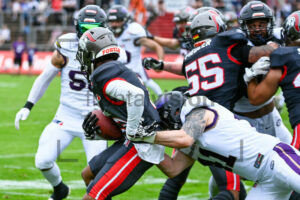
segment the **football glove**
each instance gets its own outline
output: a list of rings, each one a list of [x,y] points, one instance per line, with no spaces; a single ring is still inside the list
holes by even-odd
[[[22,120],[26,120],[28,118],[30,111],[31,110],[27,108],[24,108],[20,109],[16,115],[15,120],[15,127],[18,131],[19,129],[19,121]]]
[[[147,57],[143,59],[142,63],[144,68],[149,69],[147,70],[151,69],[158,70],[163,70],[164,66],[164,62],[160,60],[156,60],[156,59],[149,57]]]
[[[139,142],[154,143],[156,134],[156,130],[158,130],[160,126],[159,125],[157,122],[153,122],[151,125],[143,126],[142,123],[140,123],[136,133],[134,135],[128,134],[126,134],[127,139],[131,140],[133,142]]]
[[[270,66],[270,61],[269,57],[261,57],[257,62],[253,64],[251,68],[246,68],[245,70],[244,79],[246,83],[248,83],[254,78],[260,75],[264,75],[263,76],[267,74],[269,70]]]
[[[101,133],[100,127],[96,125],[97,121],[99,120],[95,114],[92,114],[92,112],[89,112],[86,116],[83,122],[82,127],[84,131],[85,138],[88,140],[98,140],[102,138],[99,136]]]

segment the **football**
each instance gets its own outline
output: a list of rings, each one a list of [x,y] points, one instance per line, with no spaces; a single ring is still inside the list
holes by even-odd
[[[99,136],[107,140],[117,140],[121,138],[122,137],[122,133],[120,128],[111,118],[107,117],[103,114],[101,110],[94,110],[92,113],[96,115],[99,120],[97,121],[96,125],[100,127],[101,133]]]

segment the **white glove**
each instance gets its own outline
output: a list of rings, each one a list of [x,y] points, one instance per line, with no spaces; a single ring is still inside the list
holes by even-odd
[[[22,110],[21,108],[17,114],[16,113],[15,122],[15,127],[18,131],[19,129],[19,121],[22,120],[26,120],[29,115],[30,111],[28,108],[22,108]]]
[[[245,71],[244,77],[243,77],[246,83],[249,83],[251,80],[259,75],[266,75],[268,73],[270,66],[270,61],[269,57],[261,57],[257,62],[253,64],[251,68],[246,68]]]

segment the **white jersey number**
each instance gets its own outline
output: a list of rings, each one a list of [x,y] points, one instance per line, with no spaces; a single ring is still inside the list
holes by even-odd
[[[295,88],[299,88],[300,86],[300,73],[298,73],[293,82],[293,84]]]
[[[195,95],[200,89],[205,90],[205,91],[214,89],[219,87],[223,85],[224,81],[224,69],[218,66],[213,67],[208,69],[206,65],[206,63],[210,62],[214,64],[220,63],[222,62],[218,53],[213,53],[202,57],[198,59],[186,66],[186,73],[189,71],[193,71],[197,70],[198,67],[199,71],[199,74],[194,74],[191,76],[187,76],[188,82],[188,83],[192,85],[192,87],[189,91],[190,95]],[[202,78],[206,78],[214,76],[214,81],[210,82],[206,80],[200,82],[200,75]]]

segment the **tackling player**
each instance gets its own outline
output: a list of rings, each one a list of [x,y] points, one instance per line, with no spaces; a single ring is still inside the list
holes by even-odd
[[[158,84],[153,81],[153,80],[149,78],[142,65],[142,61],[141,48],[143,46],[152,50],[154,50],[159,60],[163,60],[164,56],[164,50],[159,44],[152,40],[148,38],[145,30],[140,24],[131,21],[130,15],[125,7],[120,5],[116,5],[109,9],[108,14],[109,27],[114,34],[120,47],[126,50],[127,55],[128,59],[126,66],[134,72],[138,74],[147,87],[151,88],[157,96],[162,95],[162,91]]]
[[[32,108],[43,95],[50,83],[60,71],[61,73],[61,89],[60,104],[54,118],[51,123],[47,125],[40,136],[38,149],[35,158],[35,165],[42,173],[47,180],[53,187],[54,191],[50,198],[53,200],[60,200],[66,198],[70,192],[70,188],[63,183],[59,167],[55,162],[57,158],[66,147],[72,142],[75,137],[79,137],[81,140],[86,153],[87,161],[104,150],[107,146],[107,141],[90,141],[85,139],[81,125],[86,114],[94,109],[96,104],[92,93],[89,88],[89,85],[85,77],[85,73],[81,72],[80,68],[80,64],[76,59],[76,55],[78,47],[78,38],[87,30],[94,27],[106,26],[106,22],[107,18],[105,13],[102,9],[95,5],[88,5],[79,11],[78,16],[75,20],[76,33],[68,33],[59,37],[55,44],[56,49],[53,53],[51,61],[35,81],[30,92],[25,106],[16,114],[15,123],[16,130],[19,130],[19,120],[26,120]]]
[[[277,138],[266,134],[261,134],[254,129],[247,121],[237,119],[234,114],[227,109],[217,103],[211,101],[204,96],[195,96],[187,99],[179,92],[171,92],[160,98],[160,102],[157,106],[161,119],[165,122],[166,128],[170,131],[145,131],[146,135],[137,135],[134,141],[141,141],[150,142],[176,148],[180,148],[172,158],[166,155],[164,161],[160,163],[159,168],[167,175],[171,177],[175,176],[191,165],[197,160],[205,165],[215,165],[234,172],[247,179],[256,182],[255,186],[251,189],[247,196],[247,200],[255,200],[259,199],[268,200],[288,200],[292,190],[300,192],[300,171],[299,167],[300,161],[300,152],[290,145],[282,142]]]
[[[160,121],[160,117],[154,106],[150,100],[148,91],[136,74],[120,62],[115,60],[119,57],[120,50],[114,37],[112,32],[108,29],[99,27],[87,31],[79,40],[79,49],[77,54],[77,58],[81,63],[83,71],[91,76],[92,89],[94,94],[98,101],[100,107],[105,114],[116,121],[122,121],[126,126],[126,135],[129,139],[138,132],[143,132],[145,126],[155,129]],[[94,157],[89,163],[88,167],[83,170],[83,178],[88,186],[87,192],[83,198],[84,200],[97,199],[101,200],[108,199],[127,190],[152,166],[159,163],[163,160],[164,150],[164,146],[142,143],[133,143],[128,140],[119,140],[99,155]],[[87,137],[94,139],[97,131],[96,122],[98,120],[95,115],[89,114],[84,121],[83,126]]]

